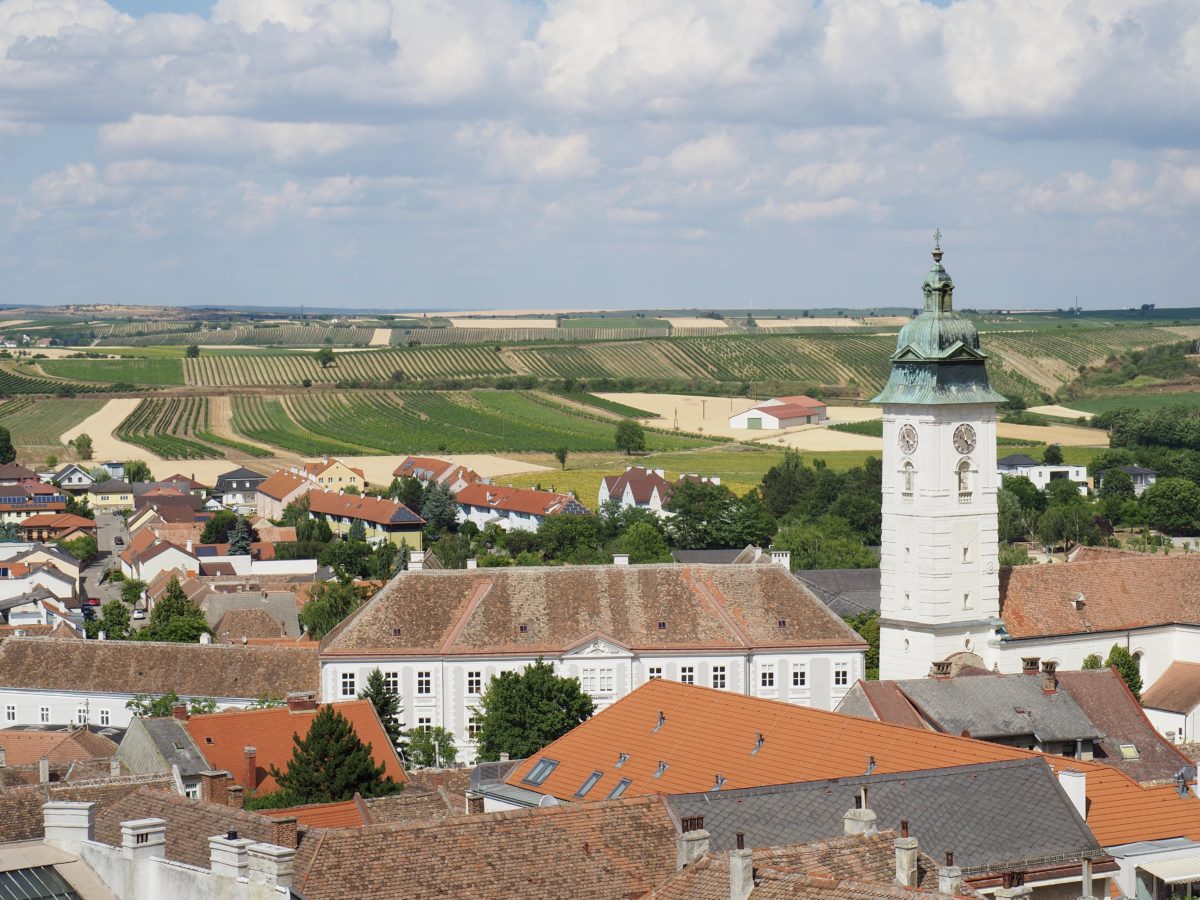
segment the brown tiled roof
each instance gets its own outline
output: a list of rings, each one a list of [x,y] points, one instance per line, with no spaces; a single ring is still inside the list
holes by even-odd
[[[1111,631],[1174,623],[1200,624],[1200,597],[1193,588],[1200,579],[1200,553],[1166,557],[1146,556],[1139,558],[1127,557],[1053,565],[1030,565],[1001,570],[1001,614],[1007,632],[1014,639]],[[1073,601],[1082,593],[1084,604],[1077,610]]]
[[[1068,556],[1069,562],[1085,562],[1108,561],[1119,559],[1134,558],[1144,559],[1152,555],[1143,552],[1120,548],[1085,546],[1076,547]]]
[[[40,513],[27,518],[20,523],[21,528],[44,528],[65,529],[72,528],[93,529],[97,526],[95,521],[78,515],[63,513]]]
[[[127,641],[62,641],[41,637],[12,637],[0,643],[0,685],[55,691],[76,691],[83,684],[92,692],[176,694],[185,697],[256,698],[262,695],[282,696],[292,691],[317,691],[321,682],[316,649],[304,650],[219,644],[192,644]]]
[[[785,404],[793,404],[806,407],[814,407],[825,408],[826,404],[822,401],[806,395],[794,395],[792,396],[784,396],[773,398]]]
[[[791,403],[782,403],[784,404],[763,405],[753,408],[757,412],[763,412],[781,420],[785,419],[815,415],[821,412],[818,408]]]
[[[410,782],[400,794],[363,800],[368,813],[368,824],[391,824],[429,822],[463,814],[465,807],[465,797],[460,793],[454,798],[447,791],[445,796],[437,790],[428,788],[423,785]]]
[[[286,470],[278,470],[257,486],[256,491],[277,500],[281,500],[308,483],[305,478]]]
[[[1095,670],[1057,672],[1060,689],[1068,692],[1103,736],[1099,739],[1097,757],[1103,756],[1103,761],[1140,782],[1169,781],[1190,760],[1163,737],[1147,718],[1142,705],[1135,699],[1124,681],[1113,668]],[[1138,760],[1123,759],[1119,745],[1132,743],[1138,749]]]
[[[139,557],[141,553],[154,544],[157,539],[153,529],[148,526],[143,526],[132,534],[126,547],[120,554],[120,558],[129,565],[133,565]]]
[[[344,900],[350,893],[358,900],[419,900],[423,898],[469,897],[479,900],[574,898],[578,900],[608,900],[645,895],[675,870],[675,828],[662,802],[655,797],[448,818],[432,824],[384,825],[326,831],[317,842],[308,835],[298,856],[295,889],[309,900]]]
[[[1200,663],[1178,661],[1174,661],[1151,687],[1142,694],[1142,706],[1150,708],[1161,709],[1183,714],[1190,714],[1200,703]]]
[[[475,507],[497,509],[541,516],[560,513],[585,514],[591,512],[572,496],[565,494],[528,489],[505,487],[480,483],[466,485],[456,496],[457,502]]]
[[[628,486],[635,502],[641,504],[648,503],[656,488],[661,499],[665,501],[672,488],[672,484],[654,471],[639,467],[631,467],[620,475],[606,476],[603,480],[611,497],[623,497]]]
[[[263,814],[271,818],[295,817],[300,824],[313,828],[349,828],[360,827],[368,823],[364,801],[359,798],[346,801],[312,804],[276,809],[261,810]]]
[[[920,715],[895,681],[860,681],[859,684],[880,721],[928,730],[934,730]]]
[[[171,773],[156,773],[151,775],[130,776],[90,781],[68,781],[5,787],[0,793],[0,843],[38,839],[44,835],[42,805],[52,801],[96,802],[102,810],[126,796],[140,790],[164,792],[175,790]]]
[[[310,509],[313,513],[347,517],[384,525],[406,525],[419,526],[424,524],[425,520],[401,503],[380,498],[315,490],[308,493]]]
[[[249,609],[232,609],[224,613],[214,630],[217,639],[227,643],[240,643],[243,638],[273,638],[282,637],[284,630],[282,624],[265,609],[247,608]]]
[[[32,731],[1,729],[0,734],[0,747],[5,751],[6,765],[21,765],[35,763],[43,757],[48,757],[51,762],[69,762],[73,760],[115,756],[117,744],[105,737],[93,734],[82,728],[72,732]]]
[[[562,652],[593,638],[604,637],[626,647],[740,649],[752,647],[862,646],[862,639],[778,565],[714,566],[669,565],[525,567],[403,572],[322,641],[324,653],[354,653],[366,649],[405,654],[448,654],[489,652],[521,654]]]
[[[261,542],[268,543],[293,542],[297,540],[296,528],[292,526],[275,526],[267,520],[260,520],[259,524],[254,524],[253,527],[257,533]]]
[[[401,477],[405,476],[420,477],[413,472],[420,472],[423,481],[430,479],[437,481],[449,470],[456,465],[450,461],[434,458],[407,456],[393,472],[393,477]]]

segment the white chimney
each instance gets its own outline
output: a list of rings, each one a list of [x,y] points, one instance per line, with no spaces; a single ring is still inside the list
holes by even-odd
[[[38,773],[39,783],[45,784],[49,783],[50,777],[50,762],[48,756],[41,756],[38,761]]]
[[[295,850],[272,844],[256,843],[248,847],[249,867],[249,881],[254,884],[289,887],[293,880]]]
[[[97,639],[102,641],[106,640],[106,633],[104,630],[100,630],[97,635]]]
[[[908,820],[902,820],[901,825],[901,836],[894,840],[895,862],[895,883],[902,888],[916,888],[918,884],[918,842],[916,838],[909,835]]]
[[[614,554],[613,560],[613,564],[617,566],[628,566],[630,563],[630,555],[625,553]]]
[[[78,856],[83,841],[92,840],[94,824],[96,804],[91,802],[54,801],[43,804],[44,843]]]
[[[790,571],[790,551],[784,550],[770,550],[771,561]]]
[[[186,550],[189,554],[193,552],[193,541],[190,537],[186,542]]]
[[[947,851],[945,865],[939,867],[938,874],[938,892],[943,895],[956,896],[961,893],[962,883],[962,872],[960,867],[954,865],[953,851]]]
[[[478,565],[478,560],[475,558],[470,558],[466,560],[466,569],[471,570],[477,569]]]
[[[248,838],[239,838],[236,831],[231,831],[224,835],[213,836],[209,838],[210,852],[210,868],[214,876],[232,878],[247,878],[249,870],[249,859],[248,848],[257,842]]]
[[[421,550],[413,550],[410,554],[408,566],[408,571],[420,571],[424,569],[425,551]]]
[[[158,818],[121,821],[122,855],[125,859],[134,861],[165,857],[165,842],[166,820]]]
[[[1058,774],[1059,784],[1070,799],[1081,818],[1086,819],[1087,808],[1086,787],[1087,778],[1084,772],[1068,769],[1063,769]]]
[[[729,858],[730,882],[730,900],[748,900],[754,889],[754,871],[752,850],[744,849],[744,836],[740,831],[737,835],[737,849],[730,851]]]
[[[212,643],[212,634],[205,632],[200,635],[199,639],[199,643],[206,645]]]

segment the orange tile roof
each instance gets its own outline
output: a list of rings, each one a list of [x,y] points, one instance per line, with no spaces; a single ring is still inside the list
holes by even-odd
[[[826,404],[822,401],[806,395],[794,395],[792,396],[784,396],[772,398],[779,401],[783,404],[791,404],[813,408],[826,408]]]
[[[384,525],[406,525],[419,526],[425,524],[425,520],[401,503],[380,498],[350,494],[340,494],[336,492],[313,490],[308,495],[311,512],[323,515],[341,516]]]
[[[1183,714],[1191,714],[1200,703],[1200,663],[1177,661],[1173,661],[1150,689],[1142,694],[1142,706],[1151,708],[1167,710]]]
[[[286,470],[278,470],[258,485],[257,492],[277,500],[282,500],[309,482],[304,478]]]
[[[101,736],[93,735],[85,731],[80,733],[56,731],[20,731],[4,729],[0,731],[0,748],[4,749],[6,766],[15,766],[35,763],[45,755],[51,762],[62,763],[94,758],[108,758],[115,755],[117,747],[115,743]]]
[[[267,793],[275,789],[276,783],[270,772],[271,765],[285,771],[294,747],[293,735],[306,736],[318,710],[292,711],[285,707],[237,710],[189,717],[186,727],[198,747],[213,767],[230,771],[235,782],[245,787],[245,746],[256,748],[257,793]],[[331,705],[351,723],[362,742],[371,744],[375,763],[385,765],[385,773],[400,783],[408,780],[370,701],[356,700]]]
[[[364,815],[365,806],[360,806],[361,800],[353,800],[320,804],[311,804],[286,808],[260,810],[262,814],[272,818],[294,816],[300,824],[316,828],[332,828],[361,827],[369,823]]]
[[[589,510],[573,497],[565,494],[527,489],[509,488],[479,483],[474,483],[466,486],[458,493],[456,499],[461,504],[484,508],[491,508],[542,516],[557,513],[590,514]]]
[[[41,513],[25,518],[19,525],[23,528],[55,528],[59,529],[74,528],[96,528],[96,521],[73,514]]]
[[[710,790],[719,771],[727,789],[819,780],[862,775],[873,758],[876,772],[882,774],[1034,757],[1042,754],[978,740],[865,720],[827,711],[664,680],[650,681],[512,769],[508,784],[569,800],[593,771],[604,773],[589,796],[604,800],[621,779],[631,780],[624,797],[659,793],[696,793]],[[1102,846],[1179,836],[1200,838],[1200,803],[1179,798],[1173,787],[1143,788],[1127,776],[1104,764],[1045,756],[1054,770],[1075,769],[1087,774],[1088,824]],[[521,782],[542,757],[559,761],[540,787]],[[618,754],[629,754],[626,762],[617,769]],[[760,733],[764,741],[757,753],[753,752]],[[660,711],[666,716],[662,728],[657,728]],[[661,760],[668,768],[655,778]]]
[[[343,465],[352,472],[356,474],[365,481],[365,475],[362,469],[352,467],[334,458],[315,462],[306,462],[303,469],[311,476],[318,476],[326,471],[336,465]]]
[[[821,411],[817,408],[791,403],[763,405],[755,407],[753,411],[766,413],[778,419],[786,419],[813,416]]]

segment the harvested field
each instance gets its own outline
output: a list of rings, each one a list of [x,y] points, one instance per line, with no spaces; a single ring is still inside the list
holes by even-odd
[[[130,415],[134,412],[142,401],[138,398],[119,398],[109,400],[103,407],[61,435],[60,440],[64,445],[80,434],[87,434],[92,438],[94,459],[101,461],[111,459],[120,460],[141,459],[149,462],[157,461],[158,457],[143,448],[120,440],[113,435],[113,431]]]
[[[388,346],[391,340],[392,332],[392,328],[375,328],[372,336],[369,342],[369,346]]]
[[[1105,430],[1065,425],[1037,426],[1021,425],[999,422],[997,426],[998,437],[1018,439],[1043,442],[1047,444],[1060,444],[1064,446],[1087,447],[1107,447],[1109,443],[1108,434]]]
[[[654,413],[657,418],[646,420],[645,425],[666,430],[673,430],[677,421],[680,431],[720,436],[747,438],[746,429],[728,429],[728,418],[753,407],[756,402],[745,398],[702,397],[691,395],[638,393],[604,393],[596,395],[607,400]]]
[[[556,325],[556,318],[490,318],[486,317],[470,318],[451,317],[450,321],[453,327],[458,328],[489,329],[554,329]]]
[[[1093,418],[1093,413],[1070,408],[1056,404],[1031,407],[1027,410],[1032,413],[1062,418],[1075,419],[1082,417],[1089,419]]]
[[[848,317],[788,317],[790,318],[767,319],[755,318],[756,325],[759,329],[804,328],[830,328],[859,327],[863,324],[860,320]]]
[[[703,329],[722,330],[728,328],[728,324],[725,320],[706,317],[676,317],[666,316],[661,318],[668,322],[675,329],[684,328]]]
[[[758,439],[755,443],[774,448],[789,448],[809,452],[870,451],[882,454],[882,439],[874,437],[830,430],[822,425],[810,425],[784,432],[777,432],[768,437]]]

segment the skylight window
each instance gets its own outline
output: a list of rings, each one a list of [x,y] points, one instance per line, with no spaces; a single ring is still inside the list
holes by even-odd
[[[541,758],[535,765],[522,781],[540,787],[558,765],[558,761],[545,758]]]
[[[610,793],[607,799],[613,800],[621,797],[631,783],[631,779],[621,779]]]
[[[1119,745],[1119,749],[1122,759],[1131,761],[1140,759],[1140,753],[1135,744],[1124,743]]]
[[[622,752],[618,754],[617,762],[614,765],[615,768],[621,768],[628,760],[630,756],[626,753]]]
[[[585,797],[590,790],[595,786],[602,776],[602,772],[598,771],[593,771],[587,778],[576,793],[575,796],[579,798]]]
[[[659,630],[665,630],[667,626],[665,621],[659,621],[657,626]]]

